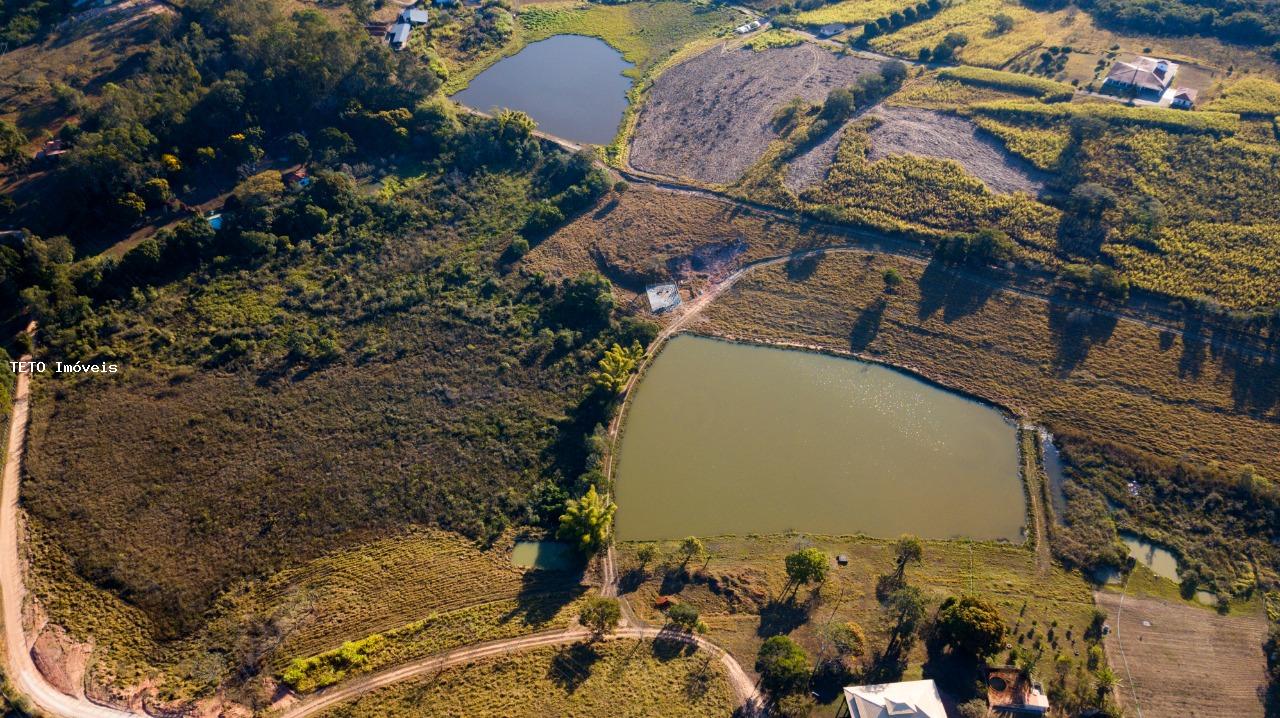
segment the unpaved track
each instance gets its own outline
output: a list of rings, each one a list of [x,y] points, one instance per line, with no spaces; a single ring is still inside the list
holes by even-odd
[[[10,421],[0,509],[0,600],[3,604],[3,616],[5,639],[5,672],[10,682],[39,709],[48,715],[69,718],[124,718],[144,715],[103,706],[62,693],[47,682],[33,664],[22,622],[22,607],[25,590],[18,547],[18,501],[20,473],[29,417],[30,374],[20,373],[17,377],[14,405]],[[23,356],[22,361],[30,360],[31,356]]]
[[[567,645],[588,639],[589,633],[579,627],[566,630],[543,633],[458,649],[419,660],[348,682],[316,693],[280,713],[278,718],[301,718],[314,715],[375,690],[417,677],[430,674],[455,666],[501,655],[506,655],[541,647]],[[761,703],[762,697],[751,679],[727,652],[699,636],[647,627],[624,627],[610,634],[609,638],[642,640],[667,639],[692,644],[718,658],[724,666],[739,705],[747,707],[747,714],[751,714]]]

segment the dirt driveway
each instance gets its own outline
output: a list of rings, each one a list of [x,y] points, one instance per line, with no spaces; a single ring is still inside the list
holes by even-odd
[[[1228,715],[1238,718],[1262,717],[1264,713],[1258,692],[1265,680],[1265,659],[1262,649],[1266,634],[1266,623],[1262,616],[1223,616],[1196,606],[1154,598],[1127,596],[1109,591],[1095,593],[1099,608],[1105,612],[1112,631],[1105,641],[1108,660],[1120,681],[1117,694],[1128,715],[1149,718],[1190,718]]]
[[[795,97],[820,103],[831,89],[852,84],[859,76],[878,71],[880,62],[855,56],[840,56],[811,42],[794,46],[758,51],[720,46],[666,71],[657,79],[639,116],[630,156],[631,164],[639,170],[710,183],[727,184],[739,178],[776,136],[769,124],[777,110]]]

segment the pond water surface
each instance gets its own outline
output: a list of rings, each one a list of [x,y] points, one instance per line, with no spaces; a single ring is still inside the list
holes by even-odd
[[[577,568],[581,560],[568,544],[552,541],[516,541],[511,556],[513,565],[523,568],[557,571],[568,571]]]
[[[1152,543],[1137,535],[1126,533],[1121,533],[1120,538],[1127,545],[1130,555],[1139,563],[1144,565],[1157,575],[1176,582],[1180,581],[1177,558],[1173,553],[1167,549]]]
[[[795,531],[892,537],[908,532],[931,538],[1021,539],[1025,513],[1014,426],[997,410],[882,366],[809,352],[737,344],[680,335],[669,342],[645,376],[628,411],[616,472],[617,534],[623,540]]]
[[[632,81],[621,73],[632,67],[617,51],[598,38],[575,35],[558,35],[529,45],[517,54],[499,61],[473,79],[467,88],[454,95],[453,99],[469,107],[484,111],[505,108],[524,111],[536,121],[540,129],[553,135],[577,142],[605,145],[612,143],[627,104],[626,94]]]

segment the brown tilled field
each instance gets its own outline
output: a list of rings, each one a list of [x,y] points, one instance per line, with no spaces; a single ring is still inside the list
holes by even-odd
[[[809,42],[794,46],[757,51],[720,46],[671,69],[658,77],[639,116],[629,160],[638,169],[710,183],[725,184],[733,182],[757,159],[776,136],[770,125],[776,110],[797,96],[814,103],[823,100],[831,89],[852,84],[859,76],[879,70],[879,62],[852,56],[841,56]]]
[[[1258,693],[1265,680],[1265,660],[1262,648],[1266,635],[1266,623],[1262,616],[1221,616],[1203,608],[1156,598],[1142,598],[1104,591],[1095,595],[1113,630],[1105,642],[1109,662],[1121,682],[1116,692],[1128,715],[1141,715],[1145,718],[1167,718],[1229,715],[1241,718],[1265,715]]]
[[[1044,187],[1044,175],[1027,162],[1007,152],[999,141],[980,132],[974,124],[961,117],[923,109],[900,107],[880,107],[870,113],[880,121],[870,132],[872,142],[869,158],[874,161],[891,155],[910,154],[955,161],[984,182],[991,191],[1004,193],[1014,192],[1039,193]]]

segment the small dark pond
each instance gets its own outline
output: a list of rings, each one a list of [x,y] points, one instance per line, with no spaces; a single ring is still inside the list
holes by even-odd
[[[467,88],[454,95],[453,99],[469,107],[483,111],[505,108],[524,111],[532,117],[544,132],[576,142],[606,145],[612,142],[627,105],[626,95],[632,81],[621,73],[632,67],[618,52],[600,39],[577,35],[558,35],[529,45],[516,54],[498,62],[474,78]]]

